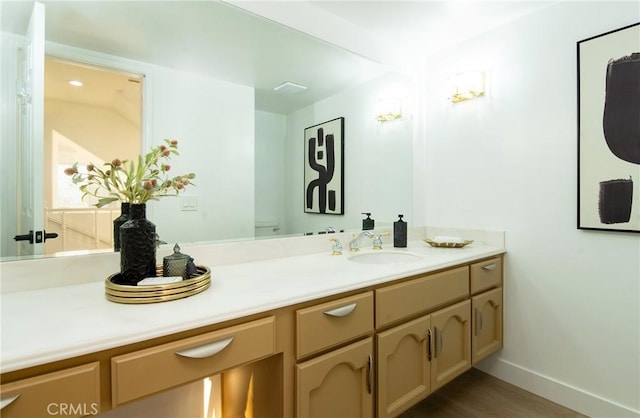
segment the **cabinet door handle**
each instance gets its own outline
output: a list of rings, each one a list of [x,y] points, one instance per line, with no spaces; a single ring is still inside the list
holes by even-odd
[[[370,355],[368,356],[367,369],[367,390],[370,395],[372,392],[372,356]]]
[[[19,392],[18,394],[0,399],[0,410],[4,409],[4,408],[12,403],[20,396]]]
[[[437,358],[441,352],[443,343],[442,334],[443,333],[436,328],[438,327],[434,327],[435,341],[435,350],[434,357]]]
[[[432,357],[432,340],[433,340],[432,336],[432,332],[430,328],[427,331],[427,357],[428,361],[431,361]]]
[[[482,266],[482,268],[483,270],[492,271],[497,267],[496,263],[493,263]]]
[[[233,341],[234,337],[230,335],[230,337],[200,346],[179,351],[175,352],[177,355],[188,358],[206,358],[214,355],[218,353],[224,349]]]
[[[352,312],[353,312],[357,305],[357,303],[353,303],[351,304],[323,312],[326,315],[336,317],[343,317],[348,315]]]
[[[475,308],[476,321],[475,324],[475,335],[478,336],[483,327],[483,317],[481,312],[479,309]]]

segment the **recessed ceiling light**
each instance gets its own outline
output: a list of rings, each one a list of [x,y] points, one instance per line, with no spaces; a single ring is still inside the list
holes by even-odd
[[[80,87],[84,85],[83,84],[81,81],[76,80],[72,80],[68,82],[70,83],[69,84],[76,87]]]
[[[288,95],[293,95],[303,91],[307,89],[307,87],[302,85],[287,81],[277,86],[273,90],[277,93]]]

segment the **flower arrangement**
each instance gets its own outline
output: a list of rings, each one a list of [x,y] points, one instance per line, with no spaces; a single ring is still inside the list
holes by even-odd
[[[146,155],[139,155],[137,161],[115,159],[110,162],[104,163],[105,169],[97,167],[91,163],[86,166],[87,174],[79,172],[77,162],[71,167],[65,169],[65,174],[71,176],[74,184],[80,185],[79,189],[83,192],[83,199],[87,196],[97,197],[98,201],[95,206],[99,208],[116,201],[127,202],[133,204],[143,204],[150,200],[158,200],[161,196],[176,195],[188,185],[195,185],[190,181],[195,178],[195,174],[191,173],[170,178],[168,174],[171,167],[167,162],[172,155],[178,155],[178,141],[165,139],[166,145],[153,146]]]

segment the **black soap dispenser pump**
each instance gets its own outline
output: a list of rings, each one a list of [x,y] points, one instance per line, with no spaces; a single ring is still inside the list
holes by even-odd
[[[367,218],[363,219],[362,222],[362,230],[373,230],[375,225],[374,221],[375,220],[370,218],[371,214],[372,213],[362,213],[362,214],[367,216]]]
[[[394,241],[394,247],[403,248],[407,247],[407,222],[402,221],[403,215],[399,213],[399,220],[394,223],[394,235],[393,233]]]

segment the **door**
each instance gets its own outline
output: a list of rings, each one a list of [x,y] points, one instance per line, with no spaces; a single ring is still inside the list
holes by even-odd
[[[377,335],[378,365],[377,394],[378,418],[389,417],[395,417],[423,399],[430,393],[430,370],[431,342],[430,316],[427,315],[393,328]]]
[[[434,343],[434,350],[432,360],[431,390],[435,391],[458,376],[471,367],[470,301],[468,300],[432,313],[432,328]]]
[[[501,348],[503,344],[503,329],[502,320],[503,316],[502,301],[502,288],[498,288],[478,295],[472,298],[472,308],[473,312],[472,323],[474,332],[472,338],[472,363],[474,364]]]
[[[44,38],[45,8],[43,4],[35,2],[26,36],[26,44],[21,59],[21,66],[19,74],[18,103],[18,133],[17,137],[18,163],[18,190],[17,203],[18,207],[17,234],[15,238],[18,243],[17,255],[42,254],[44,245],[43,181],[44,123],[44,64],[45,42]]]
[[[341,417],[358,418],[373,417],[373,346],[372,337],[300,364],[296,366],[296,380],[297,418],[318,418]]]

